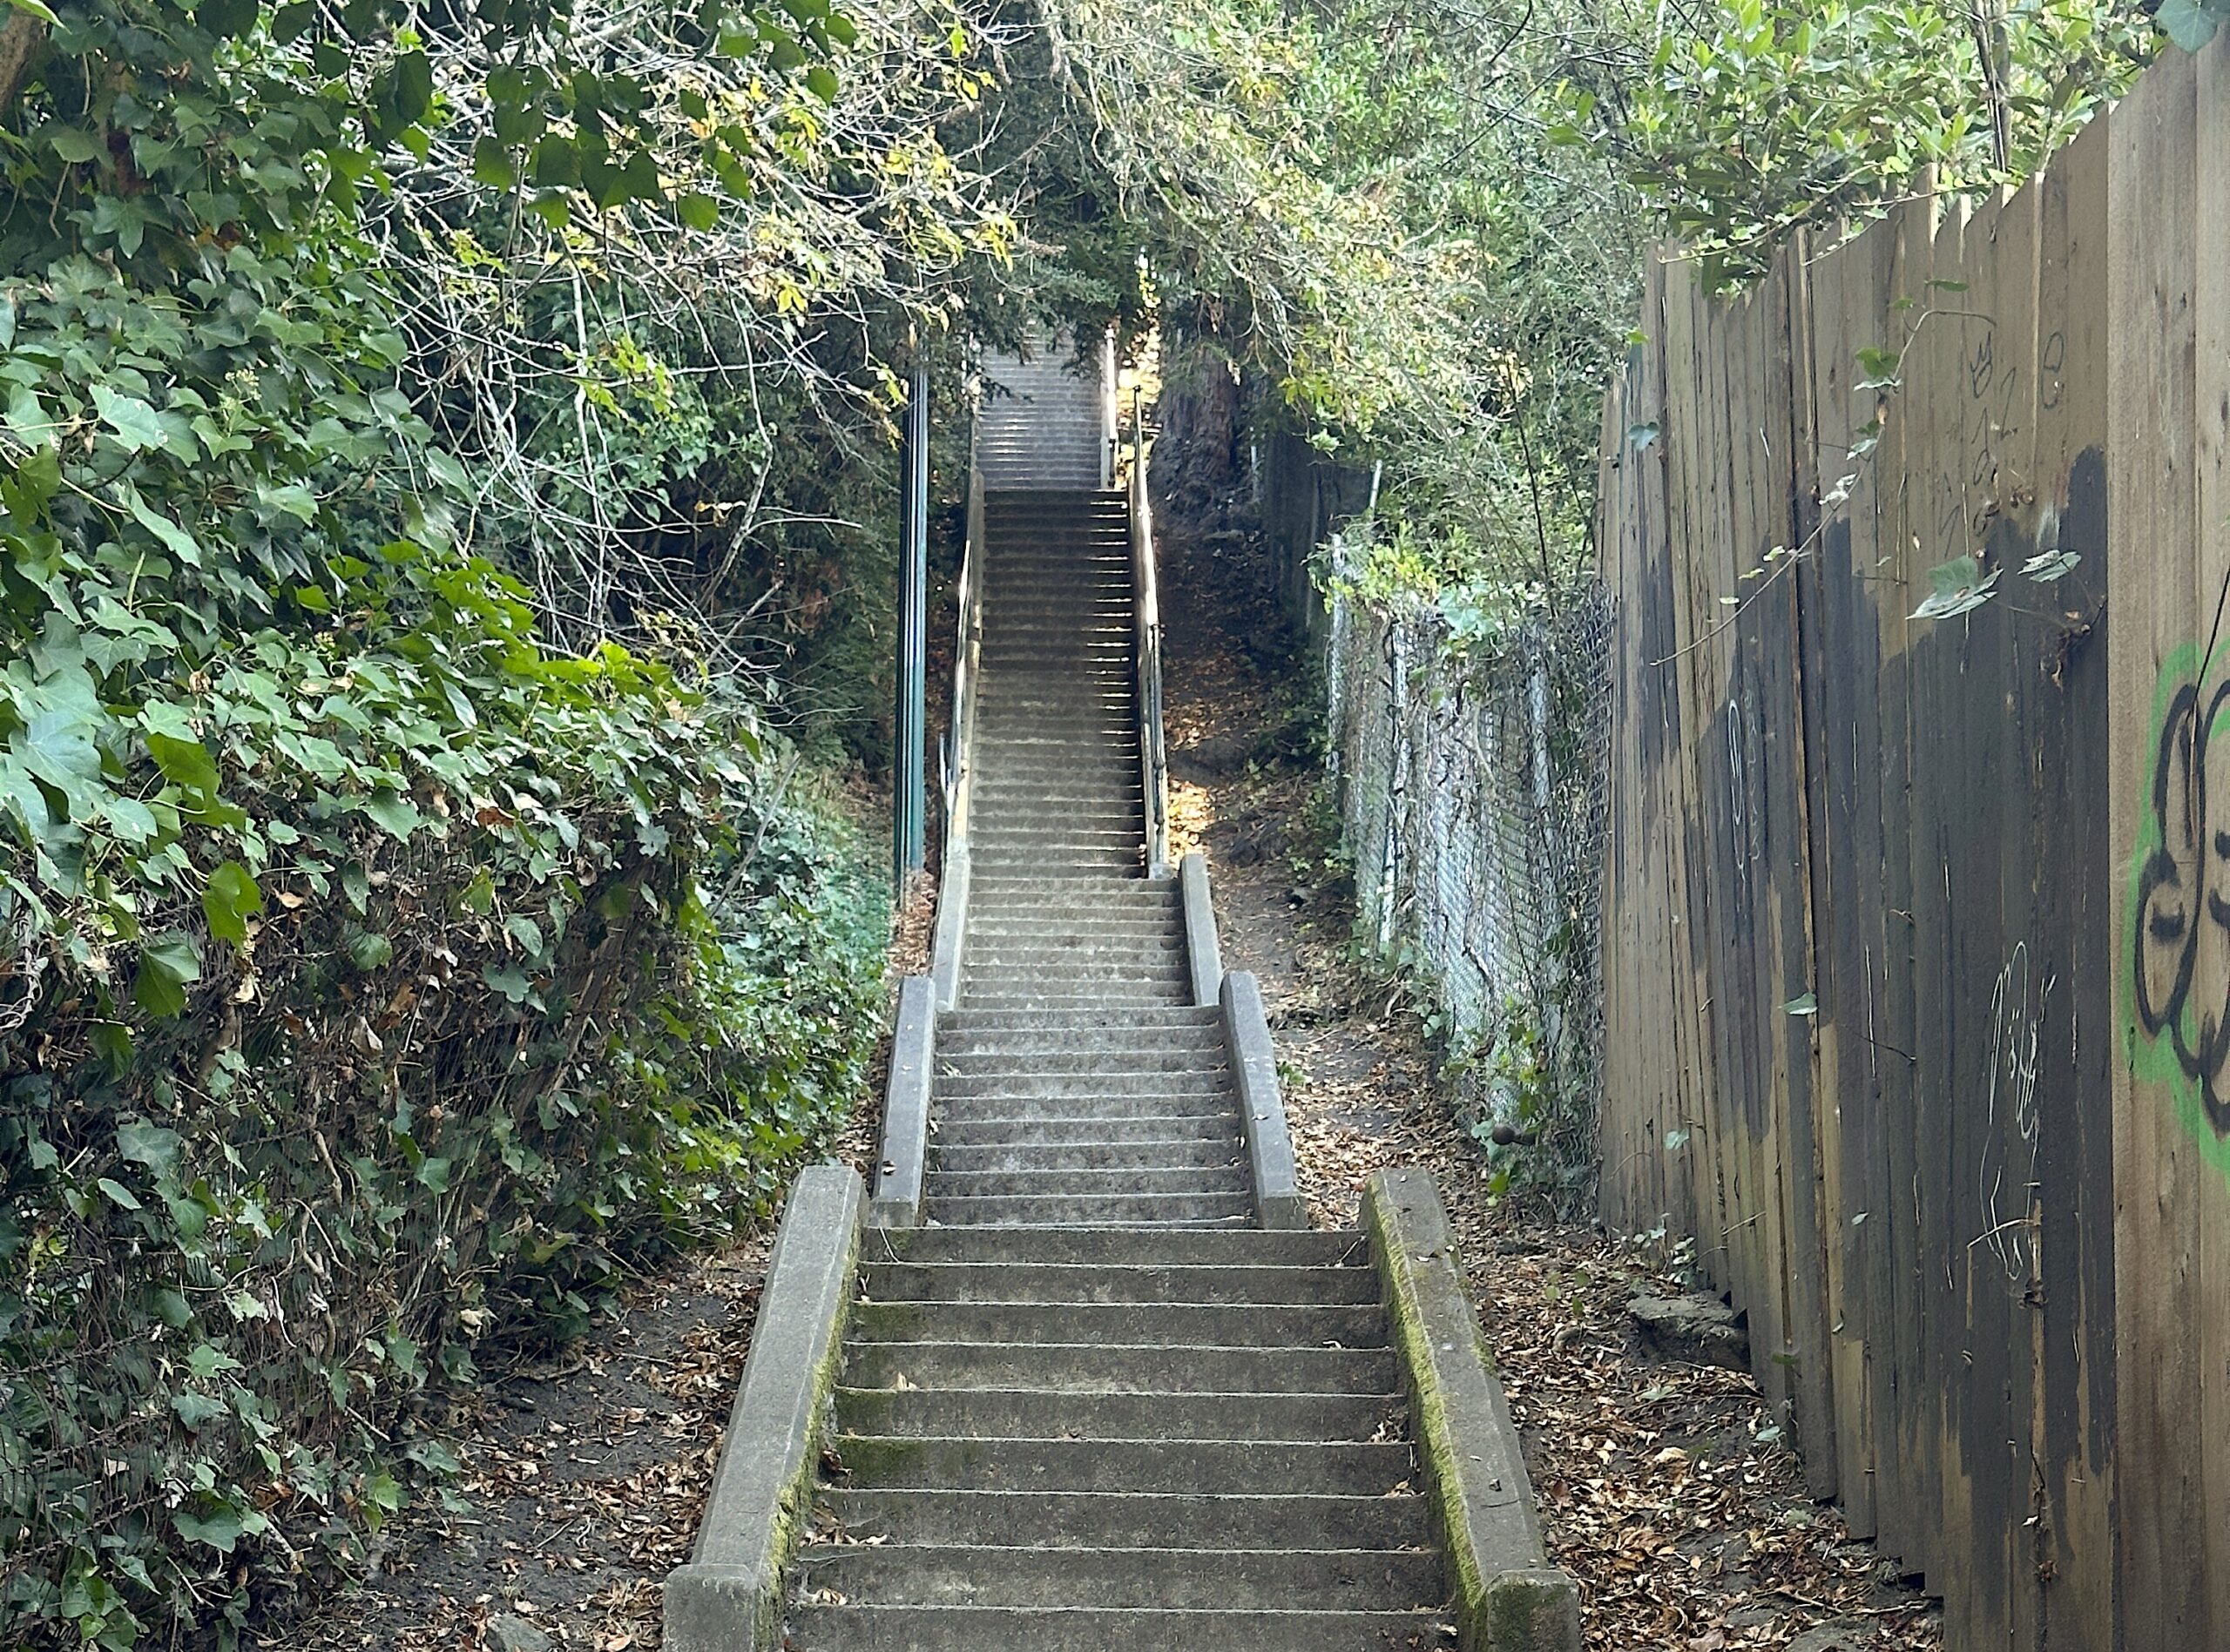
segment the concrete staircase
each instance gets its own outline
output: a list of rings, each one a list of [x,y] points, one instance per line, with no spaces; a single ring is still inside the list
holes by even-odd
[[[841,1375],[814,1539],[801,1554],[790,1644],[818,1652],[1356,1652],[1360,1649],[1441,1647],[1447,1588],[1411,1459],[1375,1278],[1355,1235],[1164,1227],[931,1227],[868,1232],[863,1287]]]
[[[973,866],[958,1000],[938,1022],[932,1089],[933,1134],[924,1190],[929,1218],[941,1223],[1248,1222],[1253,1217],[1231,1069],[1216,1009],[1193,1008],[1178,882],[1141,876],[1145,849],[1142,767],[1131,645],[1132,625],[1127,512],[1121,495],[1032,491],[990,494],[985,511],[983,637],[974,739]]]
[[[1067,344],[1059,341],[1034,349],[1028,360],[1014,354],[993,354],[983,362],[986,388],[976,419],[976,462],[989,489],[1096,489],[1107,484],[1108,438],[1102,361],[1088,354],[1084,365],[1071,361]]]
[[[985,504],[983,641],[974,741],[973,864],[957,1000],[936,1022],[922,1227],[868,1231],[835,1398],[835,1425],[791,1601],[788,1645],[812,1652],[1328,1652],[1444,1646],[1448,1586],[1404,1420],[1403,1383],[1362,1235],[1259,1229],[1226,1028],[1216,1007],[1194,1007],[1179,880],[1147,877],[1125,503],[1119,495],[1042,489],[990,493]]]

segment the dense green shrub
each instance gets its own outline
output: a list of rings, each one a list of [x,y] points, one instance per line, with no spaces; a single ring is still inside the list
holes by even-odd
[[[223,1642],[305,1577],[345,1561],[441,1449],[410,1429],[411,1397],[429,1381],[470,1376],[476,1350],[575,1328],[624,1264],[748,1217],[857,1097],[875,1031],[882,949],[881,897],[841,824],[801,790],[754,697],[677,645],[693,628],[638,610],[634,651],[609,640],[563,649],[531,590],[484,555],[479,479],[435,438],[429,388],[409,376],[416,320],[366,213],[439,115],[415,33],[377,7],[349,9],[358,51],[248,4],[131,3],[60,7],[0,140],[0,1643],[130,1645],[198,1629]],[[552,186],[591,208],[614,179]]]

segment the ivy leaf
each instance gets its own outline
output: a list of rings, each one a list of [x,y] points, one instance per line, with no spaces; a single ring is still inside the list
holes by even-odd
[[[219,770],[210,753],[199,741],[152,731],[146,736],[149,752],[166,779],[205,799],[213,796],[220,784]]]
[[[125,1210],[137,1211],[142,1208],[140,1202],[130,1190],[112,1178],[104,1177],[98,1180],[97,1186],[112,1202]]]
[[[151,532],[181,561],[193,567],[199,568],[203,564],[203,550],[198,541],[186,529],[145,503],[137,489],[126,484],[125,502],[134,519]]]
[[[487,985],[503,995],[507,1001],[515,1005],[524,1002],[532,991],[531,981],[524,971],[512,967],[497,968],[489,965],[483,968],[483,974]]]
[[[169,447],[172,437],[159,414],[144,400],[119,393],[102,383],[92,386],[93,400],[102,419],[115,435],[115,439],[131,453]]]
[[[46,134],[49,145],[64,162],[74,165],[90,163],[101,152],[99,145],[91,134],[77,127],[58,125],[48,128]]]
[[[1967,554],[1951,559],[1929,570],[1933,591],[1909,617],[1936,620],[1963,615],[1990,600],[1999,570],[1983,575],[1977,557]]]
[[[496,135],[484,135],[476,142],[471,173],[476,181],[492,189],[508,191],[518,182],[518,173],[509,145]]]
[[[236,860],[223,863],[213,871],[201,895],[204,913],[212,936],[237,947],[245,945],[247,937],[247,919],[262,911],[264,900],[260,887],[244,866]]]
[[[260,11],[260,0],[202,0],[194,13],[196,21],[220,38],[228,38],[245,34],[253,27]]]
[[[89,732],[96,724],[81,707],[64,704],[34,714],[10,743],[24,768],[61,792],[67,799],[72,818],[81,820],[98,813],[105,798],[98,752]]]
[[[807,83],[809,89],[826,104],[834,104],[839,90],[837,77],[826,64],[815,64],[807,73]]]
[[[197,1431],[207,1423],[229,1414],[229,1408],[223,1401],[191,1391],[185,1391],[174,1395],[172,1401],[172,1410],[189,1431]]]
[[[2072,570],[2082,560],[2079,553],[2064,550],[2051,550],[2041,552],[2025,561],[2021,570],[2024,576],[2041,583],[2048,583],[2058,580]]]
[[[2207,0],[2162,0],[2155,17],[2158,24],[2174,44],[2187,52],[2196,53],[2209,44],[2225,20],[2225,10],[2218,3],[2209,3]]]
[[[719,213],[718,204],[713,198],[700,193],[693,192],[681,195],[675,203],[677,212],[686,225],[699,232],[710,232],[717,226]]]
[[[172,1522],[181,1536],[190,1542],[203,1542],[226,1554],[232,1554],[241,1534],[242,1523],[239,1514],[228,1507],[221,1505],[207,1517],[197,1517],[182,1508],[173,1512]]]
[[[133,1001],[148,1014],[162,1020],[181,1014],[186,1007],[185,987],[201,979],[201,965],[199,953],[190,937],[175,932],[150,942],[142,948],[132,990]]]
[[[347,940],[346,947],[353,965],[358,971],[368,973],[383,967],[393,958],[392,941],[385,934],[370,931],[360,931]]]
[[[1863,375],[1857,386],[1859,389],[1893,390],[1900,388],[1902,382],[1897,372],[1902,358],[1901,352],[1876,347],[1865,347],[1856,351],[1856,358]]]
[[[398,839],[406,839],[422,821],[422,817],[415,806],[395,791],[382,789],[362,805],[364,813]]]
[[[104,812],[111,829],[121,842],[136,846],[151,841],[159,834],[159,827],[155,814],[144,804],[132,798],[114,796],[107,799]]]
[[[118,1150],[123,1159],[145,1166],[159,1180],[176,1176],[183,1138],[175,1131],[154,1124],[143,1118],[132,1117],[120,1122],[117,1131]]]
[[[241,1362],[210,1344],[198,1344],[187,1355],[188,1368],[195,1377],[204,1381],[210,1380],[221,1372],[242,1369]]]

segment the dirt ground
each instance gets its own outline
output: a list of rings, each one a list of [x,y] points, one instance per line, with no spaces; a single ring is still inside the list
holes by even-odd
[[[1640,1349],[1625,1305],[1639,1291],[1672,1296],[1688,1288],[1663,1243],[1632,1244],[1490,1202],[1484,1163],[1435,1088],[1419,1018],[1398,987],[1356,963],[1349,947],[1353,905],[1333,870],[1303,684],[1263,591],[1260,544],[1240,525],[1199,526],[1172,512],[1161,517],[1173,827],[1210,859],[1225,966],[1257,974],[1269,1013],[1303,1185],[1321,1223],[1351,1226],[1362,1183],[1382,1165],[1421,1163],[1435,1169],[1526,1448],[1553,1561],[1579,1579],[1588,1646],[1604,1652],[1710,1652],[1760,1647],[1808,1652],[1939,1652],[1940,1616],[1868,1543],[1851,1541],[1835,1510],[1811,1503],[1754,1380],[1745,1372],[1662,1361]]]
[[[1685,1289],[1662,1245],[1633,1245],[1490,1204],[1482,1161],[1435,1089],[1417,1017],[1399,988],[1355,963],[1348,947],[1351,911],[1326,860],[1305,698],[1259,591],[1258,547],[1244,531],[1199,529],[1174,515],[1163,522],[1173,819],[1179,835],[1210,855],[1226,965],[1258,974],[1269,1007],[1305,1188],[1322,1223],[1351,1224],[1362,1183],[1382,1164],[1425,1163],[1436,1169],[1525,1442],[1553,1558],[1581,1581],[1589,1645],[1601,1652],[1712,1652],[1758,1647],[1802,1652],[1939,1652],[1938,1615],[1867,1544],[1850,1541],[1834,1510],[1813,1505],[1747,1375],[1652,1359],[1638,1346],[1625,1306],[1634,1291]],[[585,1341],[551,1365],[510,1373],[463,1399],[439,1425],[463,1470],[445,1496],[424,1496],[390,1526],[377,1572],[279,1643],[302,1652],[408,1652],[413,1649],[646,1652],[659,1645],[659,1584],[687,1554],[748,1345],[770,1237],[764,1233],[645,1279]],[[916,904],[895,948],[899,970],[922,967],[927,907]],[[871,1156],[871,1105],[841,1146],[856,1165]]]

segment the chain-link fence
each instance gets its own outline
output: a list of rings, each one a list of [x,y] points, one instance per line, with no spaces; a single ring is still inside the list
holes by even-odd
[[[1611,600],[1597,582],[1562,600],[1555,617],[1519,625],[1490,645],[1457,642],[1437,609],[1388,615],[1343,597],[1333,602],[1328,722],[1362,924],[1382,954],[1414,967],[1432,987],[1445,1020],[1460,1109],[1474,1132],[1535,1139],[1510,1164],[1526,1181],[1551,1183],[1574,1205],[1589,1190],[1601,1075],[1600,879],[1606,811]]]

